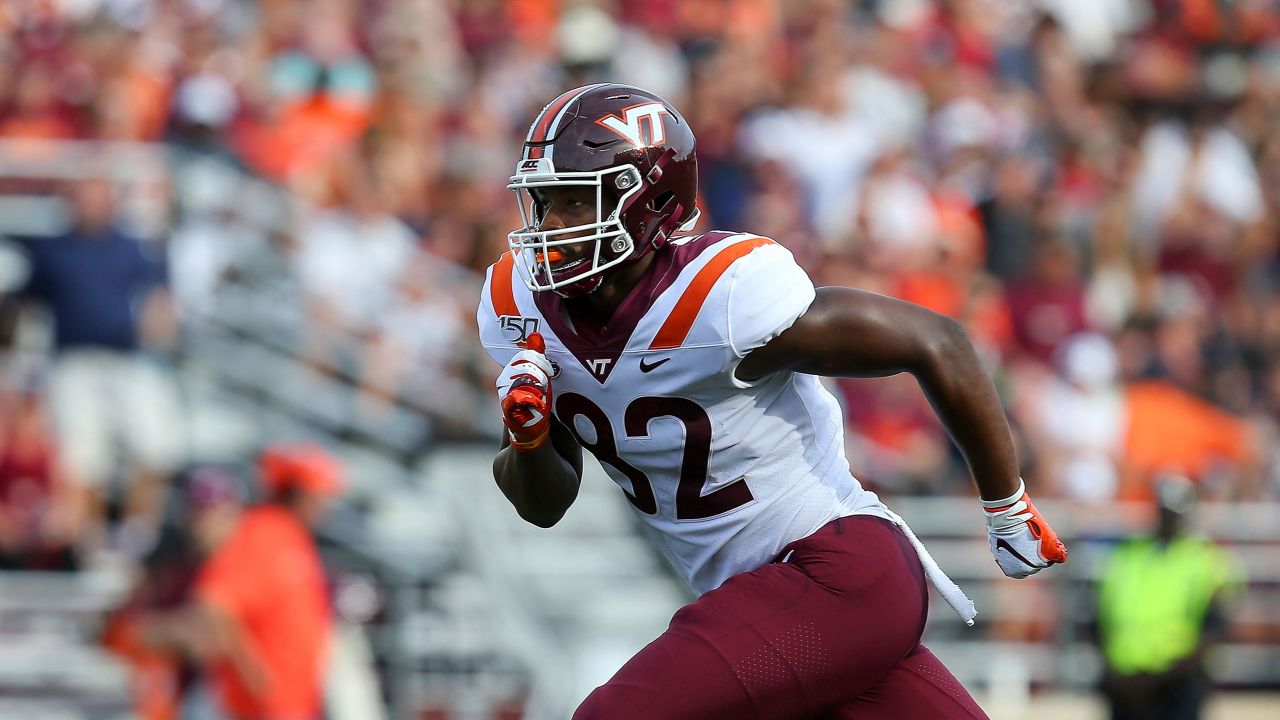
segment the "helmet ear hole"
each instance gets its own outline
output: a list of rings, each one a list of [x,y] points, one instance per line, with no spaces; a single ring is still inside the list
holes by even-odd
[[[651,209],[655,212],[661,212],[668,206],[675,195],[674,192],[668,191],[658,195],[650,204]]]

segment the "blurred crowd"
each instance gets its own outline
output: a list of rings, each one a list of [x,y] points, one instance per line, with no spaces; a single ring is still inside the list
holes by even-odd
[[[190,340],[190,319],[216,310],[230,285],[252,281],[287,288],[267,309],[300,319],[290,348],[308,369],[351,381],[366,420],[397,404],[428,414],[450,439],[496,424],[491,369],[477,347],[473,323],[479,274],[503,252],[520,215],[506,185],[528,124],[550,97],[600,79],[635,84],[660,93],[683,111],[698,136],[703,229],[734,229],[769,236],[788,246],[819,284],[844,284],[905,298],[961,320],[994,376],[1011,418],[1025,477],[1036,495],[1084,504],[1153,499],[1156,477],[1187,476],[1207,500],[1280,500],[1280,5],[1272,0],[224,0],[8,0],[0,5],[0,156],[39,163],[44,139],[156,142],[275,185],[290,199],[282,218],[254,219],[254,185],[205,182],[180,190],[177,173],[154,184],[110,182],[146,168],[116,166],[108,156],[44,185],[0,176],[0,195],[63,194],[70,214],[64,228],[24,238],[25,270],[15,274],[0,242],[0,335],[16,347],[27,308],[42,307],[51,326],[46,359],[10,349],[0,375],[0,569],[71,569],[102,547],[147,560],[145,578],[112,624],[108,640],[150,678],[156,718],[172,716],[176,699],[162,690],[188,686],[201,662],[221,663],[209,689],[242,702],[316,703],[305,681],[293,698],[251,697],[264,671],[226,639],[227,620],[270,610],[238,580],[280,535],[310,554],[304,532],[315,520],[299,492],[258,488],[267,502],[246,510],[244,488],[218,471],[191,467],[187,409],[171,363]],[[849,457],[863,483],[889,494],[972,493],[964,466],[912,378],[834,381],[849,416]],[[298,597],[322,624],[321,571],[311,560]],[[278,649],[315,634],[303,626],[292,639],[254,639]]]
[[[307,330],[299,351],[317,366],[346,363],[369,404],[399,399],[446,418],[459,415],[457,399],[434,381],[444,376],[485,388],[492,379],[474,359],[473,303],[440,278],[486,268],[520,220],[506,183],[527,124],[547,99],[574,85],[606,79],[654,89],[683,110],[698,137],[705,228],[740,229],[775,238],[791,249],[819,283],[851,285],[901,297],[961,319],[996,379],[1012,417],[1026,476],[1039,494],[1087,502],[1151,498],[1151,479],[1164,471],[1192,477],[1210,499],[1276,498],[1280,490],[1280,219],[1280,10],[1272,0],[1046,0],[1024,3],[970,0],[16,0],[0,7],[0,142],[58,139],[161,142],[225,162],[286,189],[298,202],[281,228],[250,228],[233,214],[174,218],[150,237],[106,229],[115,276],[73,251],[32,249],[32,277],[13,294],[50,307],[58,324],[51,372],[9,372],[0,392],[0,545],[22,534],[61,539],[95,512],[93,492],[71,503],[33,501],[100,485],[126,449],[137,474],[138,544],[155,535],[156,476],[171,472],[183,462],[172,380],[156,375],[153,348],[182,342],[172,325],[212,304],[241,251],[266,247],[282,259],[268,271],[289,277]],[[850,457],[865,483],[887,492],[970,493],[962,463],[911,378],[838,382],[850,421]],[[114,406],[101,409],[112,439],[58,406],[59,388],[77,397],[118,391],[153,409],[162,431],[142,432]],[[74,194],[78,233],[108,201],[86,182]],[[106,366],[122,385],[111,390],[89,388]]]

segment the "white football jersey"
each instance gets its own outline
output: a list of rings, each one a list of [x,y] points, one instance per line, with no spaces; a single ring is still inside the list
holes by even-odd
[[[531,331],[542,333],[553,368],[553,411],[623,490],[662,552],[689,586],[701,595],[735,574],[755,569],[775,559],[783,547],[838,517],[865,513],[893,520],[892,514],[851,475],[845,455],[842,416],[837,401],[813,375],[786,372],[745,383],[733,375],[740,359],[786,329],[807,310],[816,295],[813,284],[786,249],[768,239],[744,234],[716,232],[676,239],[656,255],[650,270],[603,328],[570,313],[563,299],[551,292],[532,293],[523,284],[509,254],[489,269],[477,316],[483,345],[497,363],[505,365]]]

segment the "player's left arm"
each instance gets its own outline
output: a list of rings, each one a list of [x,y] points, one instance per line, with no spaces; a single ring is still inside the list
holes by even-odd
[[[908,302],[852,288],[820,287],[811,305],[790,327],[744,357],[735,370],[738,379],[748,381],[785,371],[840,377],[882,377],[906,371],[915,376],[938,415],[964,455],[980,491],[987,518],[991,548],[1005,574],[1021,578],[1066,559],[1066,549],[1030,501],[1021,480],[1007,419],[997,394],[962,326],[957,321]]]

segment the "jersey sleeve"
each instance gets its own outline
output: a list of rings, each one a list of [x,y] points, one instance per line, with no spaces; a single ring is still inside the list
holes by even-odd
[[[477,324],[481,343],[488,355],[500,366],[505,366],[520,348],[516,346],[505,337],[501,331],[501,319],[494,305],[494,291],[495,265],[488,268],[483,286],[477,311]]]
[[[790,251],[774,242],[752,251],[735,264],[728,300],[727,322],[729,345],[736,359],[741,359],[751,351],[762,346],[788,328],[808,310],[815,297],[815,288],[807,274],[795,261]]]

